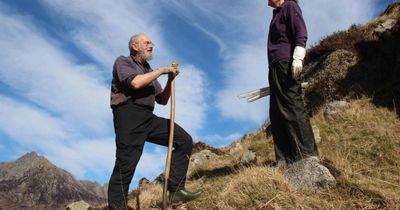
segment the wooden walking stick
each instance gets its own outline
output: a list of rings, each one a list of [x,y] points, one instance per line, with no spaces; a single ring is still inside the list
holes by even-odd
[[[171,98],[170,121],[169,140],[168,146],[168,150],[166,162],[166,166],[164,176],[165,176],[163,192],[163,205],[161,209],[166,210],[168,206],[167,197],[167,189],[171,163],[172,153],[173,140],[174,132],[174,128],[175,108],[175,78],[172,78],[171,85],[170,84],[171,90],[170,96]],[[174,60],[171,65],[173,67],[178,69],[178,65]]]

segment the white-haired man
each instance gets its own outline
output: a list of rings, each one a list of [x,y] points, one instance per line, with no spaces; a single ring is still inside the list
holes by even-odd
[[[111,91],[111,105],[116,136],[116,159],[114,168],[109,182],[108,193],[109,209],[127,209],[127,197],[129,186],[133,177],[136,167],[142,153],[145,141],[148,141],[159,145],[168,146],[169,124],[169,119],[161,118],[152,113],[156,103],[166,105],[170,96],[170,86],[172,79],[178,75],[179,71],[177,68],[169,67],[164,67],[153,70],[147,62],[153,58],[153,49],[154,45],[146,34],[141,33],[132,36],[129,42],[130,56],[119,56],[114,63],[112,84]],[[183,129],[179,125],[175,124],[172,160],[170,177],[168,181],[168,189],[170,193],[170,198],[172,202],[183,201],[189,201],[199,197],[202,192],[199,190],[195,192],[189,192],[184,189],[189,160],[192,152],[193,142],[191,136]],[[164,74],[168,74],[168,82],[163,90],[157,78]]]

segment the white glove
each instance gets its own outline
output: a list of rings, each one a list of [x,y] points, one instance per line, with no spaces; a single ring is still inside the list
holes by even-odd
[[[304,59],[306,52],[306,51],[304,47],[296,46],[293,55],[292,70],[292,74],[293,78],[297,79],[301,72],[303,68],[303,63],[302,63]]]

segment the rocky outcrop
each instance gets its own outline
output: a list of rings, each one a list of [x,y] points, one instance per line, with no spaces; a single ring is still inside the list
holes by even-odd
[[[0,207],[3,209],[44,209],[65,209],[68,204],[75,201],[84,200],[89,203],[94,205],[105,201],[104,196],[104,192],[99,184],[95,182],[81,181],[75,180],[71,174],[57,167],[43,157],[39,156],[35,153],[31,151],[14,162],[6,162],[0,163]]]
[[[318,108],[327,101],[338,100],[343,97],[347,93],[341,93],[342,81],[347,77],[348,69],[356,65],[358,61],[358,58],[356,54],[349,51],[344,50],[340,49],[333,52],[317,60],[312,62],[305,66],[305,72],[309,73],[306,74],[308,85],[305,89],[305,99],[307,106],[307,110],[313,110]]]
[[[217,158],[219,156],[209,150],[207,149],[206,149],[196,153],[191,156],[189,165],[188,174],[190,174],[192,173],[194,168],[195,168],[199,165],[205,164],[210,161],[212,161]]]
[[[307,50],[302,78],[309,84],[305,91],[305,99],[308,112],[312,114],[328,102],[338,100],[348,100],[363,97],[371,97],[375,105],[379,106],[383,106],[393,110],[400,110],[400,49],[397,44],[400,43],[400,18],[399,14],[400,3],[395,3],[390,6],[376,19],[365,25],[354,25],[345,31],[339,31],[321,40],[319,44]]]

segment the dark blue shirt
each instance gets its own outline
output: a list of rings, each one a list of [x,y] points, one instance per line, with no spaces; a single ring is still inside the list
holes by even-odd
[[[270,65],[279,60],[291,58],[295,47],[298,46],[305,47],[307,39],[307,32],[305,23],[303,19],[301,10],[296,1],[290,0],[285,0],[282,5],[273,10],[273,16],[270,25],[268,39],[268,60]]]
[[[151,108],[154,108],[156,96],[162,92],[162,88],[160,84],[157,79],[152,82],[147,86],[138,90],[133,90],[131,85],[131,81],[135,78],[135,76],[147,73],[153,71],[150,66],[147,62],[143,65],[139,64],[132,56],[127,57],[123,56],[119,56],[116,60],[113,67],[113,76],[111,90],[111,108],[114,108],[118,106],[126,103],[127,101],[132,100],[134,104]]]

